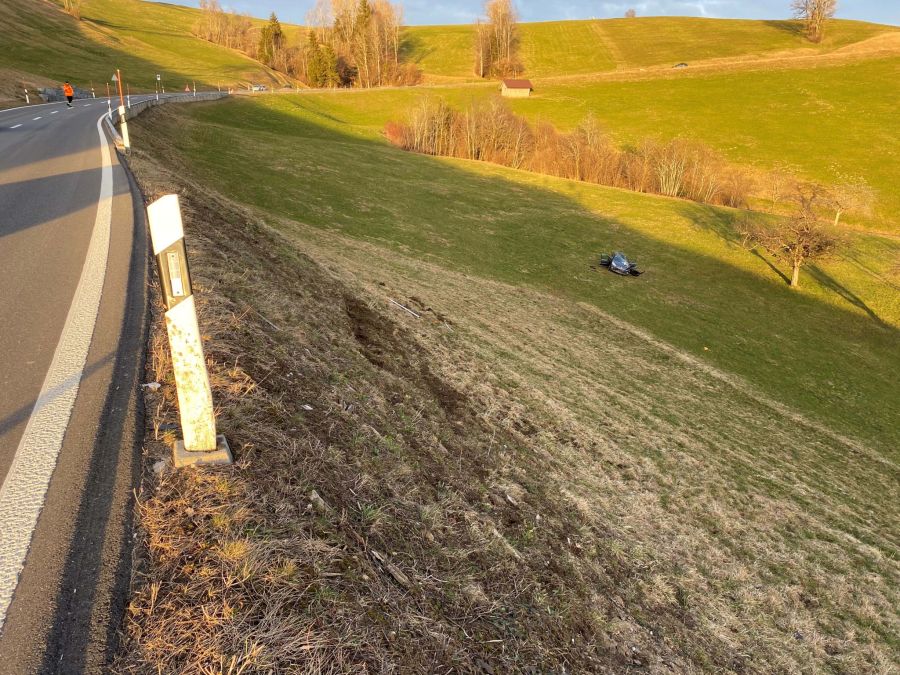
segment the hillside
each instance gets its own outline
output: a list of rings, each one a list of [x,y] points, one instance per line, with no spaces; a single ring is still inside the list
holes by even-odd
[[[826,53],[896,29],[888,26],[855,21],[838,20],[831,22],[826,39],[819,45],[812,45],[799,34],[799,23],[788,21],[726,20],[677,17],[647,17],[649,18],[533,23],[521,25],[521,46],[526,75],[536,78],[549,78],[634,69],[652,66],[740,57],[749,58],[778,54],[791,55]],[[472,80],[472,29],[468,26],[408,27],[405,32],[408,57],[421,66],[431,81]]]
[[[196,81],[199,87],[226,86],[249,82],[275,83],[285,79],[253,60],[237,52],[198,39],[190,33],[199,11],[183,7],[130,0],[89,0],[83,5],[83,21],[77,21],[61,11],[59,5],[45,0],[5,0],[0,5],[0,79],[3,83],[3,93],[21,95],[20,91],[12,91],[12,86],[22,81],[50,85],[66,79],[87,90],[93,82],[99,94],[116,68],[120,68],[130,84],[137,89],[154,90],[156,73],[161,74],[167,87],[181,89],[188,82]]]
[[[104,86],[114,67],[120,67],[133,87],[152,90],[156,73],[162,74],[169,87],[182,88],[186,82],[196,81],[202,87],[244,85],[249,82],[280,84],[287,79],[242,54],[195,38],[190,31],[200,15],[197,9],[140,0],[85,0],[80,23],[63,13],[52,0],[8,0],[0,5],[0,96],[19,96],[19,83],[50,84],[69,78],[83,86]],[[797,34],[797,25],[790,22],[693,19],[689,18],[644,18],[636,20],[573,21],[523,24],[522,49],[527,75],[541,79],[619,72],[653,65],[670,65],[675,62],[785,54],[790,55],[828,53],[894,29],[884,26],[852,21],[834,21],[825,42],[813,48]],[[404,55],[423,69],[428,82],[473,81],[471,64],[472,30],[470,26],[407,27],[404,31]],[[303,27],[284,24],[291,45],[302,41]]]
[[[845,215],[838,254],[804,267],[800,289],[787,288],[784,262],[745,248],[739,230],[745,218],[779,218],[470,161],[408,153],[388,143],[385,127],[431,97],[459,107],[496,96],[497,83],[471,81],[471,26],[407,28],[405,55],[423,67],[431,86],[232,97],[224,102],[156,108],[130,122],[133,153],[126,159],[147,200],[177,192],[182,202],[191,269],[219,426],[236,454],[234,467],[178,472],[167,463],[180,418],[159,301],[154,302],[145,382],[147,428],[131,596],[115,673],[411,672],[889,673],[900,660],[900,405],[895,374],[900,371],[900,132],[900,32],[890,26],[834,21],[822,46],[809,45],[791,22],[650,18],[524,24],[522,50],[535,95],[509,103],[515,113],[571,132],[590,114],[619,148],[648,138],[700,140],[761,181],[776,167],[828,184],[853,175],[875,190],[875,210]],[[37,0],[12,0],[0,7],[0,56],[0,67],[61,77],[108,77],[109,60],[141,79],[161,69],[172,80],[267,77],[253,61],[190,36],[195,10],[128,0],[88,0],[81,25]],[[598,256],[617,249],[636,259],[645,275],[625,278],[598,268]]]
[[[880,671],[896,658],[897,596],[896,484],[899,402],[895,390],[899,314],[888,266],[900,253],[897,242],[860,235],[848,251],[874,265],[880,281],[847,260],[815,266],[800,293],[788,290],[768,264],[733,243],[734,212],[479,164],[404,153],[380,140],[378,127],[347,123],[351,114],[365,121],[372,99],[396,92],[271,97],[160,112],[135,121],[135,167],[147,195],[176,190],[184,196],[221,423],[241,460],[233,470],[208,476],[162,472],[142,504],[149,572],[138,579],[122,660],[131,669],[192,670],[228,657],[250,669],[342,672],[454,670],[612,672],[647,666],[651,672]],[[637,257],[648,273],[632,281],[592,269],[598,252],[620,247]],[[149,404],[157,425],[173,423],[174,398],[168,361],[155,350],[151,377],[165,386]],[[863,309],[880,297],[877,317]]]

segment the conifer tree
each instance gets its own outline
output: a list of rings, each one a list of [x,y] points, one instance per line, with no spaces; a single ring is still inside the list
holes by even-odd
[[[258,48],[258,60],[266,65],[271,67],[275,66],[284,46],[285,37],[278,19],[274,11],[270,17],[269,22],[261,30]]]
[[[326,85],[326,65],[324,61],[322,49],[314,32],[310,31],[308,39],[308,46],[307,50],[308,56],[307,76],[308,84],[313,87],[321,87]]]
[[[338,87],[342,84],[340,75],[338,69],[337,56],[333,47],[327,43],[321,51],[321,59],[323,64],[324,80],[324,86],[331,87]]]

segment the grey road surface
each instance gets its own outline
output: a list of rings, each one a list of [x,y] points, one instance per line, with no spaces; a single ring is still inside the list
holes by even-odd
[[[115,646],[124,606],[130,563],[132,501],[139,471],[139,450],[143,427],[138,397],[146,323],[147,246],[142,206],[99,121],[108,108],[105,100],[76,100],[74,108],[52,104],[0,111],[0,494],[0,673],[99,672]]]

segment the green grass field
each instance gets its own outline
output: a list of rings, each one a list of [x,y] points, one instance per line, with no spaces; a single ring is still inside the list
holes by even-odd
[[[681,136],[709,143],[733,162],[766,170],[786,164],[804,178],[832,185],[840,174],[863,177],[876,192],[876,210],[871,218],[848,217],[848,222],[877,231],[896,232],[900,229],[900,194],[895,187],[900,168],[900,136],[897,132],[896,114],[900,101],[900,57],[890,57],[811,69],[750,71],[738,74],[715,72],[679,78],[625,82],[549,83],[541,85],[532,99],[510,101],[513,109],[533,120],[546,120],[567,131],[576,126],[592,113],[621,145],[649,136],[665,139]],[[304,97],[306,114],[346,133],[377,135],[388,120],[404,120],[409,110],[423,94],[417,90],[390,90]],[[494,85],[437,88],[426,95],[442,98],[461,108],[472,100],[495,95]]]
[[[373,127],[355,127],[344,122],[348,109],[373,111],[374,106],[361,106],[355,96],[324,94],[271,98],[258,103],[241,101],[183,111],[194,121],[184,150],[197,176],[236,199],[306,223],[373,241],[482,276],[553,291],[570,300],[594,303],[728,372],[742,376],[774,398],[844,432],[866,439],[889,454],[900,445],[893,374],[900,363],[896,349],[900,312],[887,267],[900,251],[897,241],[861,235],[842,261],[818,267],[806,276],[802,293],[791,292],[766,263],[737,246],[729,211],[533,175],[475,163],[437,160],[403,153],[378,140]],[[623,286],[619,279],[590,272],[589,265],[600,251],[623,247],[642,260],[651,272],[639,282]]]
[[[496,83],[471,82],[471,27],[409,27],[405,51],[438,87],[303,93],[154,109],[132,122],[132,166],[146,195],[181,193],[219,422],[241,461],[224,472],[155,472],[140,502],[147,571],[135,583],[125,656],[139,672],[213,669],[344,671],[468,669],[482,660],[499,672],[670,670],[678,672],[890,672],[899,654],[897,464],[900,459],[900,199],[895,184],[900,171],[900,57],[881,52],[819,57],[894,29],[860,22],[834,21],[823,45],[810,46],[789,22],[646,18],[523,25],[522,53],[536,96],[511,103],[516,112],[569,130],[592,113],[621,145],[649,136],[702,139],[736,163],[765,170],[786,163],[805,178],[831,182],[838,172],[862,176],[879,194],[873,217],[848,216],[848,244],[835,259],[805,268],[798,291],[789,290],[778,263],[743,249],[735,232],[741,212],[548,177],[487,164],[409,154],[386,143],[381,130],[427,95],[461,106],[496,93]],[[129,0],[87,0],[81,25],[37,1],[9,0],[0,6],[0,70],[103,83],[117,66],[135,86],[152,87],[155,71],[176,86],[265,79],[255,62],[190,36],[196,10]],[[175,423],[175,398],[160,322],[155,322],[149,365],[164,389],[148,405],[154,425]],[[599,253],[618,249],[635,258],[647,274],[629,280],[595,269]],[[774,56],[813,59],[670,71],[670,63]]]
[[[92,81],[97,88],[104,87],[116,68],[120,68],[128,82],[137,89],[154,90],[156,73],[161,74],[167,87],[181,89],[188,82],[196,81],[199,87],[229,86],[247,82],[273,83],[283,79],[249,58],[237,52],[198,39],[190,33],[199,11],[184,7],[131,0],[87,0],[82,11],[83,21],[77,22],[51,4],[29,0],[9,0],[0,5],[0,67],[46,80],[57,81],[69,79],[78,86],[88,88]]]
[[[824,53],[891,31],[890,27],[855,21],[836,21],[831,24],[826,39],[819,45],[812,45],[799,34],[797,22],[783,21],[718,20],[690,18],[647,17],[634,20],[567,21],[526,24],[521,25],[521,50],[526,75],[535,78],[550,78],[653,66],[720,58],[771,55],[775,53]],[[426,75],[433,80],[474,79],[472,55],[473,31],[471,26],[408,27],[404,33],[407,43],[407,57],[422,67]]]
[[[628,82],[599,82],[576,84],[544,84],[532,99],[513,102],[514,109],[533,119],[545,119],[564,129],[571,129],[591,113],[622,142],[631,142],[649,135],[667,138],[679,136],[703,140],[723,152],[730,160],[768,170],[780,162],[793,165],[802,176],[828,184],[835,181],[836,172],[864,177],[878,193],[879,230],[900,230],[900,196],[895,183],[900,171],[900,136],[896,117],[900,104],[900,57],[890,57],[828,67],[792,70],[764,70],[740,73],[705,73],[682,78]]]
[[[417,93],[291,95],[157,110],[134,122],[135,164],[148,194],[183,193],[200,293],[223,428],[245,459],[229,479],[228,502],[239,520],[200,517],[180,526],[181,503],[207,505],[211,493],[201,485],[165,482],[145,506],[151,529],[152,573],[135,600],[132,655],[156,664],[208,663],[232,623],[246,627],[274,662],[297,663],[272,626],[314,621],[316,637],[341,650],[350,630],[354,658],[398,663],[417,673],[436,659],[464,668],[479,658],[506,672],[564,664],[575,673],[629,668],[616,655],[638,643],[643,664],[664,661],[680,672],[766,671],[879,672],[897,658],[896,484],[900,311],[897,289],[882,261],[898,259],[900,242],[859,234],[843,260],[809,269],[800,292],[791,291],[767,263],[736,245],[732,211],[534,175],[485,164],[407,154],[383,142],[374,119]],[[356,570],[361,537],[345,533],[359,527],[367,545],[385,549],[418,584],[416,593]],[[166,552],[174,530],[181,550],[211,571],[239,566],[254,582],[242,590],[212,571],[201,581],[168,581],[183,562]],[[230,619],[174,635],[166,618],[231,603],[243,593]],[[591,268],[598,253],[615,247],[637,257],[647,274],[628,280]],[[342,574],[318,581],[315,602],[304,600],[321,551],[340,549]],[[342,517],[295,515],[312,489],[322,492]],[[302,568],[284,589],[277,569],[282,557]],[[382,615],[389,615],[397,637],[378,639]],[[417,319],[393,304],[399,299],[420,313]],[[220,540],[237,542],[217,559]],[[197,649],[172,648],[194,639]]]

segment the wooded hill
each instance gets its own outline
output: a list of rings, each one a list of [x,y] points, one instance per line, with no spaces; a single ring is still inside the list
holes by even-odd
[[[206,40],[197,35],[203,14],[197,9],[138,0],[84,0],[80,21],[62,12],[62,3],[48,0],[5,0],[0,7],[0,96],[15,99],[23,82],[51,84],[65,78],[84,84],[102,85],[111,76],[110,67],[120,67],[134,88],[153,89],[155,74],[160,71],[171,87],[181,88],[190,80],[201,86],[244,86],[250,82],[278,86],[293,84],[292,78],[259,62],[243,51]],[[781,53],[820,53],[832,51],[896,29],[857,21],[833,21],[823,42],[815,46],[805,40],[795,22],[694,19],[688,18],[640,18],[522,24],[520,54],[528,77],[555,78],[694,61]],[[385,48],[396,53],[396,62],[420,69],[426,83],[477,81],[474,66],[474,26],[402,27],[397,44]],[[308,29],[281,23],[286,46],[299,49],[307,45]],[[383,80],[406,83],[413,81],[394,72]],[[255,32],[261,32],[266,21],[248,18]]]

